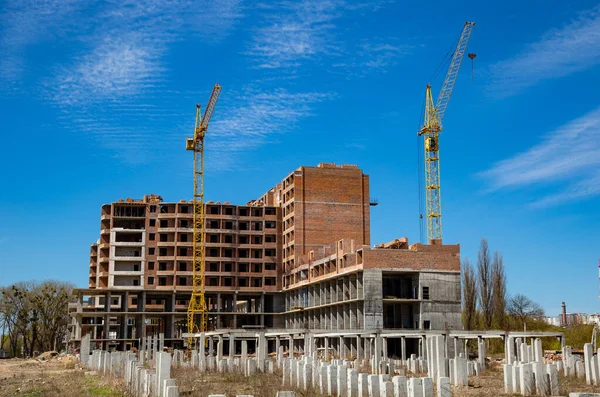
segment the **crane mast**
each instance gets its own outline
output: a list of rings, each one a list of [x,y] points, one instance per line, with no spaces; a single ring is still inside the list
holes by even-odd
[[[448,71],[436,103],[434,104],[430,83],[426,87],[426,95],[423,125],[417,134],[424,137],[425,184],[426,196],[427,235],[429,240],[442,239],[442,212],[441,208],[439,134],[442,130],[442,123],[460,68],[472,30],[475,22],[465,22],[459,41],[452,57]]]
[[[193,138],[186,138],[186,150],[194,151],[194,171],[193,220],[193,240],[192,293],[188,307],[187,316],[188,333],[203,332],[207,330],[208,314],[205,296],[205,284],[204,280],[205,272],[205,250],[204,246],[205,234],[204,182],[204,139],[208,125],[221,91],[221,85],[215,84],[203,117],[201,114],[200,105],[196,105],[196,118]],[[192,338],[188,337],[188,347],[192,347]],[[200,317],[198,323],[196,317]]]

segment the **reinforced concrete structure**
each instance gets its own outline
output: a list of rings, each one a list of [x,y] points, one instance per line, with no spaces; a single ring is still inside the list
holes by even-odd
[[[206,297],[209,314],[209,329],[283,329],[342,330],[392,329],[420,330],[435,329],[461,329],[460,300],[460,245],[443,245],[438,239],[426,244],[409,245],[406,238],[370,247],[370,214],[369,177],[355,165],[320,164],[316,167],[299,167],[260,197],[243,205],[206,202]],[[140,200],[126,199],[101,206],[100,239],[91,246],[88,288],[75,290],[76,298],[71,304],[71,342],[78,343],[83,335],[89,334],[93,343],[125,349],[136,346],[148,336],[163,333],[166,346],[181,347],[186,331],[186,312],[191,293],[192,227],[193,208],[190,201],[166,202],[159,196],[149,195]]]

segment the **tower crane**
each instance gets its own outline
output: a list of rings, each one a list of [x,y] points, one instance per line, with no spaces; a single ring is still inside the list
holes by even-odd
[[[196,114],[194,136],[186,139],[186,150],[194,151],[194,171],[193,220],[193,254],[192,293],[187,312],[187,318],[188,334],[206,331],[208,320],[208,314],[205,296],[205,251],[204,247],[205,231],[204,186],[204,138],[213,112],[222,88],[217,82],[214,86],[203,116],[201,114],[200,105],[196,104]],[[188,337],[188,347],[192,347],[192,337]],[[198,324],[196,317],[200,320]]]
[[[426,200],[427,234],[429,240],[442,239],[442,220],[440,186],[439,134],[442,130],[442,123],[460,68],[472,30],[476,23],[467,21],[464,25],[460,38],[452,56],[449,68],[436,102],[434,105],[430,83],[426,87],[426,94],[423,124],[417,134],[424,137],[425,182]]]

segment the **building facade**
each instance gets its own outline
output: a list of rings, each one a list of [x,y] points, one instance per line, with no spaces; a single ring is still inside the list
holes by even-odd
[[[211,329],[234,328],[373,329],[377,328],[432,329],[460,329],[460,250],[458,245],[442,245],[440,241],[409,246],[405,238],[370,248],[370,216],[369,177],[356,166],[323,163],[315,167],[299,167],[260,197],[244,205],[207,202],[205,206],[206,219],[205,252],[206,262],[205,289]],[[88,288],[76,290],[77,299],[71,304],[72,326],[71,341],[79,341],[82,335],[90,333],[93,341],[125,349],[136,345],[141,338],[158,332],[165,333],[165,342],[175,347],[183,343],[181,336],[186,331],[186,311],[191,294],[193,204],[187,201],[164,202],[160,196],[149,195],[140,200],[127,199],[101,206],[100,237],[91,247]]]

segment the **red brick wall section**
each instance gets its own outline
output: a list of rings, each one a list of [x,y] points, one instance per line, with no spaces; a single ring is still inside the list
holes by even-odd
[[[302,167],[302,177],[296,177],[294,182],[295,196],[295,232],[296,254],[304,254],[319,246],[332,244],[343,238],[353,239],[358,244],[370,244],[369,221],[370,214],[368,176],[358,169]]]
[[[364,269],[395,269],[400,268],[410,270],[417,270],[460,271],[460,245],[443,245],[435,246],[418,244],[418,250],[408,249],[368,249],[363,251]]]

